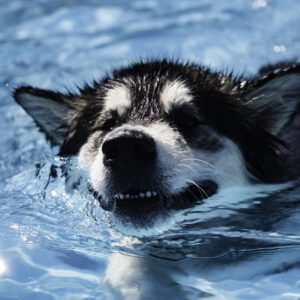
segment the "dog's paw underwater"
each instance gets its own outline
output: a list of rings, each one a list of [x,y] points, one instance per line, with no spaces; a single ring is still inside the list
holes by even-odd
[[[283,64],[265,69],[266,73],[250,79],[236,78],[198,65],[186,64],[165,60],[158,61],[140,62],[114,71],[111,76],[84,88],[77,94],[65,94],[26,86],[15,89],[14,96],[16,100],[34,120],[53,145],[60,146],[60,156],[76,156],[82,173],[103,208],[113,212],[114,216],[143,222],[168,213],[176,209],[186,208],[213,195],[220,189],[232,186],[240,186],[255,182],[277,183],[294,179],[300,176],[300,146],[300,64]]]

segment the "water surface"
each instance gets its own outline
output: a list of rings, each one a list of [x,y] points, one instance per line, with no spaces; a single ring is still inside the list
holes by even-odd
[[[281,186],[259,186],[231,189],[213,197],[203,205],[179,213],[149,230],[138,231],[108,223],[104,213],[87,195],[76,192],[72,195],[65,192],[63,178],[49,178],[51,163],[62,164],[32,121],[13,101],[10,93],[17,85],[26,84],[59,90],[76,90],[76,86],[100,77],[111,70],[138,58],[167,56],[206,64],[219,69],[232,69],[238,74],[252,75],[262,64],[298,57],[300,52],[299,28],[300,2],[291,0],[281,1],[186,1],[149,0],[145,1],[89,1],[0,0],[0,218],[1,222],[0,241],[0,299],[118,299],[118,294],[105,283],[105,279],[115,280],[120,289],[124,286],[128,288],[131,298],[152,299],[270,299],[300,299],[300,191],[298,183]],[[36,177],[36,161],[42,169]]]

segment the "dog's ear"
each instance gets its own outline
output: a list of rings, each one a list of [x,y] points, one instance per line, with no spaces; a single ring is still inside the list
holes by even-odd
[[[250,85],[250,90],[246,94],[245,100],[246,105],[250,108],[254,115],[255,122],[262,128],[274,135],[278,136],[287,124],[290,123],[300,110],[300,64],[296,65],[293,65],[288,68],[281,70],[276,69],[276,70],[261,78],[253,81]]]
[[[17,103],[21,105],[26,112],[32,117],[38,126],[46,135],[46,136],[50,141],[52,145],[62,145],[63,141],[68,129],[68,121],[73,112],[72,105],[73,96],[67,96],[61,93],[40,89],[27,86],[23,86],[15,90],[13,95]]]
[[[253,139],[253,144],[262,144],[268,142],[269,146],[263,148],[261,156],[258,160],[255,153],[252,159],[252,165],[256,165],[257,169],[262,169],[268,181],[277,182],[281,182],[294,179],[300,176],[299,168],[295,167],[300,163],[300,71],[300,64],[287,68],[273,71],[260,79],[256,80],[246,95],[246,105],[249,109],[250,115],[247,119],[250,119],[255,128],[260,128],[268,135],[261,135],[261,131],[257,132]]]

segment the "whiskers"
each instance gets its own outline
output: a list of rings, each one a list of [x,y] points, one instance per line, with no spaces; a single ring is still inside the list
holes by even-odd
[[[188,179],[185,181],[188,182],[195,186],[196,186],[199,191],[202,198],[201,200],[202,200],[209,197],[209,196],[203,188],[198,184],[195,181]],[[192,195],[196,197],[191,191],[189,191]],[[203,196],[204,194],[204,198]]]
[[[185,183],[188,185],[181,191],[176,193],[172,193],[164,192],[162,196],[164,205],[163,206],[167,211],[170,209],[178,209],[187,208],[191,207],[192,204],[198,201],[204,200],[210,196],[202,186],[193,180],[191,179],[185,179]]]
[[[203,164],[211,170],[212,170],[214,174],[218,174],[218,171],[215,166],[214,166],[208,162],[197,158],[184,158],[186,159],[182,159],[181,162],[185,161],[189,161],[193,162],[190,164],[179,163],[178,166],[184,167],[194,172],[195,171],[195,167],[199,165],[197,164]],[[196,186],[200,193],[202,197],[202,199],[209,197],[208,196],[204,189],[192,179],[188,178],[189,179],[184,179],[185,181],[186,182]],[[191,191],[189,191],[192,195],[196,197]],[[206,172],[208,171],[204,169],[202,172]]]
[[[181,162],[185,161],[189,161],[196,162],[198,165],[198,163],[203,164],[206,166],[207,166],[216,172],[217,172],[217,171],[216,167],[211,164],[208,162],[204,160],[196,158],[185,158],[181,160]]]

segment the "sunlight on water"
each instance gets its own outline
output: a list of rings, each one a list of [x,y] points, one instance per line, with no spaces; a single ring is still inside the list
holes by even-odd
[[[98,78],[110,70],[136,58],[170,56],[207,64],[215,68],[232,68],[238,73],[254,74],[262,64],[298,57],[300,52],[299,27],[300,3],[293,1],[197,1],[130,1],[68,1],[68,5],[62,5],[62,1],[48,1],[38,0],[33,2],[18,1],[0,1],[0,119],[0,217],[1,221],[0,242],[0,299],[119,299],[119,291],[133,299],[181,299],[300,299],[300,193],[299,182],[277,185],[260,185],[227,189],[212,197],[202,204],[174,214],[157,222],[154,227],[141,229],[128,224],[121,224],[102,211],[84,187],[78,190],[70,190],[71,182],[66,187],[63,169],[67,167],[74,174],[79,173],[75,163],[55,157],[56,149],[52,150],[31,119],[12,101],[11,92],[17,85],[25,84],[61,90],[78,90],[77,85]],[[58,173],[56,178],[49,176],[52,166]]]
[[[4,260],[0,258],[0,276],[4,274],[6,272],[7,268]]]

